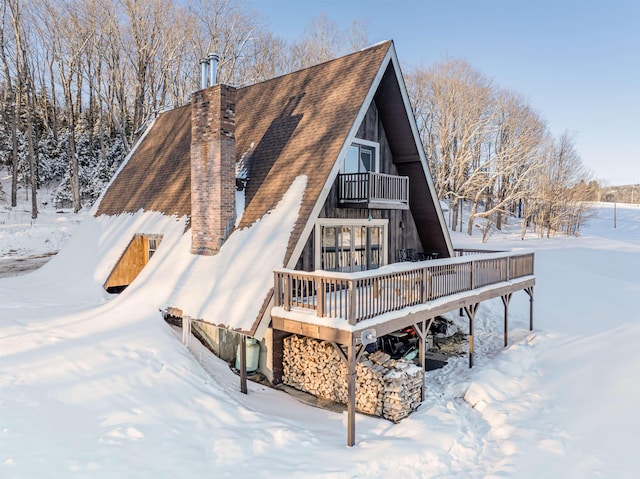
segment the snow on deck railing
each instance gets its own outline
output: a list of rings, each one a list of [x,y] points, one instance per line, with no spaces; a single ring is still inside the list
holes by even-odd
[[[498,253],[503,252],[505,251],[495,250],[473,249],[467,249],[457,248],[455,249],[454,250],[454,255],[457,257],[473,255],[479,254],[483,254]]]
[[[283,269],[274,270],[274,295],[276,307],[282,307],[287,311],[296,308],[315,310],[318,316],[344,318],[351,324],[406,307],[424,303],[447,296],[527,276],[534,275],[534,252],[504,252],[484,254],[475,250],[472,255],[413,263],[395,263],[378,269],[351,273],[320,271],[311,272]]]

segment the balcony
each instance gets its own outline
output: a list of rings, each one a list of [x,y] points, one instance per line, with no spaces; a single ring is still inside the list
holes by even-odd
[[[462,306],[460,294],[472,294],[480,301],[530,287],[534,284],[534,254],[505,252],[488,254],[477,251],[456,250],[457,257],[413,263],[397,263],[373,270],[354,273],[343,273],[319,271],[309,272],[282,269],[275,271],[274,304],[286,318],[288,312],[311,313],[332,323],[336,320],[355,326],[360,322],[409,307],[421,305],[443,312],[454,310]],[[271,314],[278,315],[278,309]]]
[[[376,209],[409,209],[409,178],[405,176],[400,176],[371,172],[357,173],[339,174],[338,179],[338,194],[339,206],[344,207]]]

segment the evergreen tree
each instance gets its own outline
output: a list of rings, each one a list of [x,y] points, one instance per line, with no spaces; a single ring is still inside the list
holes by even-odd
[[[50,128],[40,139],[38,143],[38,161],[40,172],[41,183],[46,184],[54,182],[58,182],[63,178],[68,167],[68,160],[64,151],[61,151],[58,143],[55,139],[53,131]]]

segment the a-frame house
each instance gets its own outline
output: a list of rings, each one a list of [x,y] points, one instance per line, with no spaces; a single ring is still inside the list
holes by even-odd
[[[474,315],[480,301],[501,296],[505,306],[505,342],[509,299],[514,291],[525,290],[533,302],[533,254],[502,253],[468,255],[453,248],[431,178],[393,43],[388,41],[349,55],[251,86],[236,88],[207,81],[206,62],[203,69],[204,87],[192,95],[192,104],[162,113],[149,128],[103,196],[95,215],[108,217],[143,211],[188,218],[187,241],[174,248],[188,249],[193,259],[169,280],[176,281],[176,292],[158,305],[168,315],[182,318],[185,326],[193,323],[219,354],[230,360],[240,337],[241,371],[245,369],[245,337],[261,341],[260,369],[273,384],[282,382],[284,338],[294,334],[331,342],[347,365],[350,446],[354,443],[355,369],[365,344],[402,328],[413,327],[420,339],[419,363],[423,364],[430,322],[439,314],[464,309],[468,314],[471,339]],[[152,255],[159,255],[158,261],[167,261],[179,251],[162,250],[162,231],[141,231],[129,244],[104,286],[114,292],[128,285]],[[281,222],[280,228],[252,234],[276,219]],[[474,344],[470,339],[470,363]]]

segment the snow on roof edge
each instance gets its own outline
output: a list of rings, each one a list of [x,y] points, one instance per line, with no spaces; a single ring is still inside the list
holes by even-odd
[[[283,266],[290,236],[297,220],[307,182],[306,174],[296,178],[278,204],[250,227],[234,230],[215,256],[198,256],[190,254],[190,233],[185,234],[175,253],[176,257],[171,266],[174,276],[179,276],[175,282],[172,293],[160,307],[161,311],[181,312],[182,316],[234,331],[255,336],[261,330],[256,322],[265,300],[273,286],[273,271]]]

